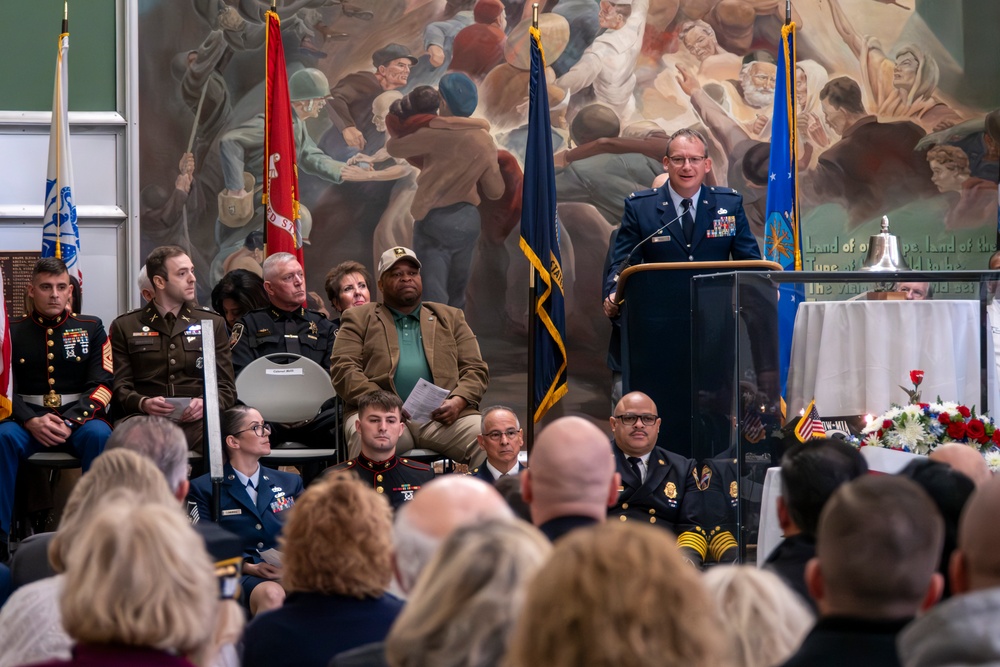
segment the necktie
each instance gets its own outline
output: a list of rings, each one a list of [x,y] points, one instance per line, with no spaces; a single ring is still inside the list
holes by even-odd
[[[163,317],[165,323],[170,331],[172,332],[174,325],[176,322],[176,315],[171,312],[167,312]]]
[[[692,241],[694,225],[694,221],[691,213],[692,199],[686,198],[682,200],[683,215],[682,220],[682,226],[685,238],[687,244],[690,245]]]
[[[641,459],[637,457],[627,457],[627,460],[636,476],[641,483],[643,482],[643,478],[641,465]]]
[[[252,479],[247,479],[246,490],[253,503],[256,504],[257,500],[257,493]]]
[[[284,333],[286,352],[293,354],[301,354],[301,348],[298,328],[298,324],[293,320],[290,319],[284,323]]]

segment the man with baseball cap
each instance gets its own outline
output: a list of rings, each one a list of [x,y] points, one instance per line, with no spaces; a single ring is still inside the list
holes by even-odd
[[[400,44],[391,43],[373,53],[372,62],[375,71],[362,71],[349,74],[336,83],[330,91],[329,115],[336,129],[340,132],[347,147],[372,154],[381,147],[384,135],[375,128],[371,110],[374,99],[383,92],[404,87],[407,83],[411,67],[417,63],[417,59],[411,55],[408,49]]]
[[[475,438],[480,432],[479,403],[488,385],[488,368],[482,358],[476,337],[467,324],[461,310],[438,303],[422,301],[421,263],[413,251],[404,247],[393,247],[382,253],[377,272],[381,302],[370,303],[344,311],[331,362],[332,382],[338,394],[345,402],[345,434],[348,439],[350,457],[356,457],[360,449],[360,439],[355,426],[358,400],[364,394],[379,389],[393,392],[405,401],[419,380],[423,379],[450,392],[427,422],[409,421],[396,446],[399,454],[414,447],[432,449],[460,463],[478,464],[484,458]]]

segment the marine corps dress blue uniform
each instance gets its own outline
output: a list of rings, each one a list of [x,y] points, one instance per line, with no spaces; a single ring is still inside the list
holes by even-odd
[[[20,461],[39,451],[51,451],[31,436],[23,424],[32,418],[51,413],[57,414],[72,431],[65,444],[51,449],[72,453],[79,457],[84,471],[88,470],[92,462],[102,451],[112,430],[107,421],[106,409],[111,400],[112,370],[111,347],[101,320],[97,317],[65,313],[56,318],[48,318],[33,310],[32,315],[13,320],[10,325],[13,381],[12,417],[0,424],[0,533],[9,534],[16,476]]]
[[[378,493],[385,495],[394,509],[413,498],[413,494],[420,488],[434,478],[434,474],[430,466],[405,457],[393,456],[384,461],[375,462],[361,454],[358,457],[329,468],[327,472],[353,470],[364,483],[369,485]]]

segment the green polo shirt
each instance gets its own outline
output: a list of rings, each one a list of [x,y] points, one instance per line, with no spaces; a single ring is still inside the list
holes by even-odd
[[[409,314],[403,314],[387,306],[393,316],[398,338],[400,354],[394,377],[394,384],[398,395],[405,401],[420,378],[433,382],[433,378],[426,357],[423,345],[420,324],[421,304]]]

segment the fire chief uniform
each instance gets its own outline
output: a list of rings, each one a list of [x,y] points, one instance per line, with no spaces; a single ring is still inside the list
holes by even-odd
[[[621,476],[618,501],[608,512],[609,518],[624,522],[631,520],[647,523],[673,530],[678,537],[677,542],[684,557],[699,565],[703,563],[707,552],[707,539],[697,517],[699,505],[699,490],[695,476],[695,461],[656,446],[652,449],[646,462],[647,469],[644,479],[640,479],[622,450],[612,442],[617,469]]]
[[[10,327],[14,394],[12,398],[12,418],[0,423],[0,533],[9,533],[17,470],[21,460],[47,448],[34,438],[24,426],[27,421],[46,414],[57,414],[72,431],[65,444],[52,448],[79,456],[84,472],[102,451],[111,431],[105,411],[111,399],[112,369],[111,347],[101,320],[95,317],[65,313],[58,318],[48,319],[36,311],[12,322]]]
[[[120,316],[111,325],[111,341],[114,360],[114,399],[116,403],[116,416],[129,417],[143,413],[139,406],[143,399],[156,396],[202,398],[204,383],[201,321],[205,319],[212,321],[215,339],[219,409],[224,410],[234,405],[236,394],[225,321],[221,316],[191,304],[183,304],[175,318],[162,316],[153,302]],[[190,449],[200,452],[203,436],[203,419],[181,423]]]
[[[412,499],[415,492],[434,478],[434,474],[430,466],[405,457],[393,456],[384,461],[373,461],[361,454],[358,457],[329,468],[329,472],[348,470],[353,470],[363,482],[378,493],[385,495],[394,509]]]
[[[285,311],[273,305],[246,313],[233,328],[230,340],[233,367],[236,375],[257,358],[276,353],[298,354],[315,362],[328,372],[336,333],[336,326],[318,312],[300,307],[292,311]],[[337,408],[334,398],[323,405],[319,414],[305,424],[272,424],[273,431],[272,438],[275,442],[296,441],[312,447],[329,447],[336,436]]]

